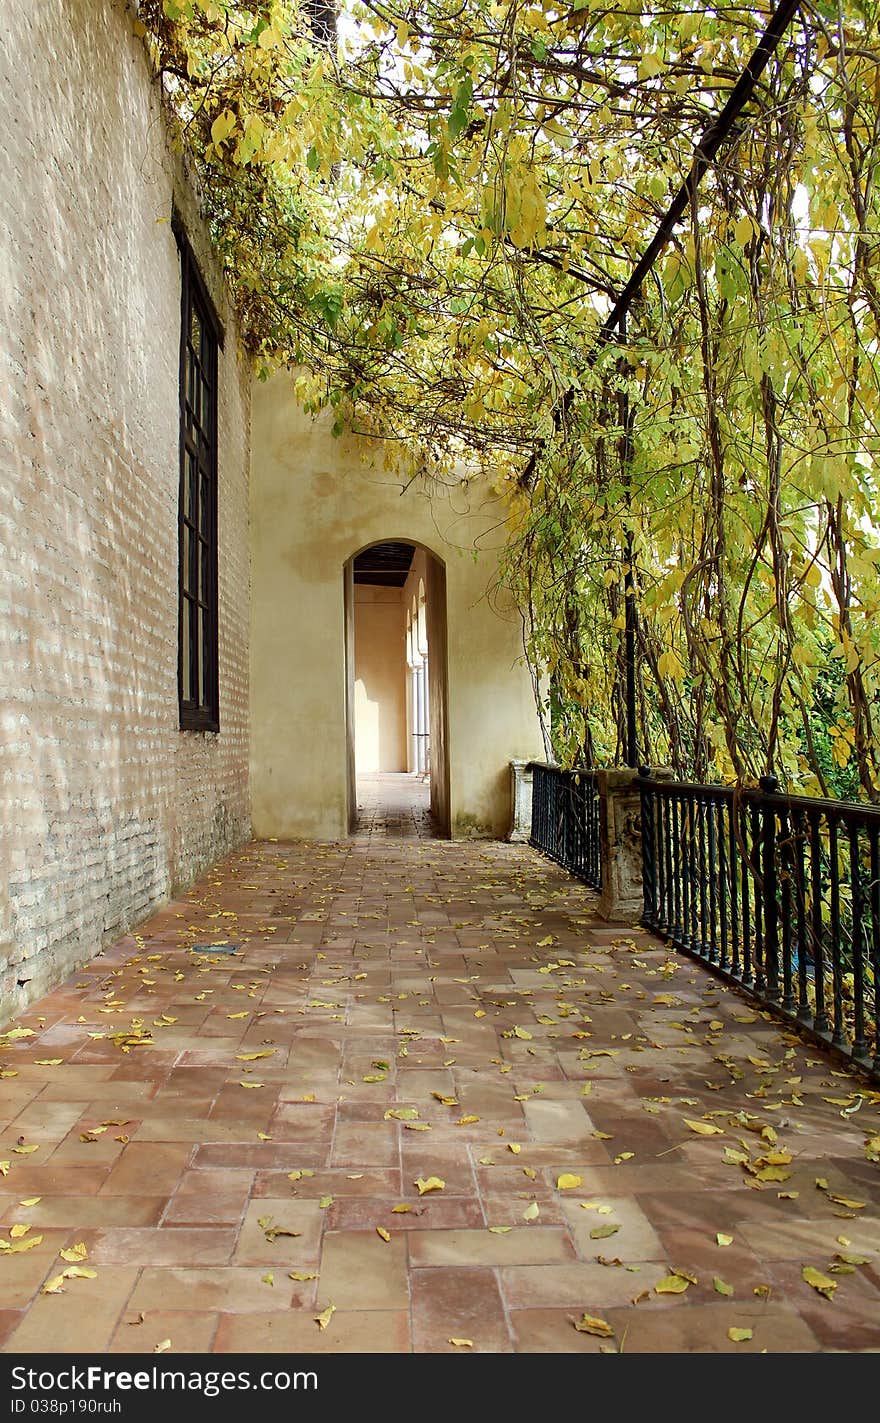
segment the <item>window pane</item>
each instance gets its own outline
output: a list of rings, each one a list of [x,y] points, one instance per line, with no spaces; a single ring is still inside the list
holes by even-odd
[[[207,604],[209,600],[209,547],[204,543],[200,543],[200,587],[199,591],[201,600]]]
[[[188,702],[192,701],[191,655],[192,648],[190,612],[191,606],[187,599],[183,599],[181,610],[181,697],[183,701]]]
[[[190,571],[191,567],[191,532],[185,521],[182,525],[181,560],[181,588],[184,593],[190,593],[194,591],[191,585]]]
[[[185,455],[187,473],[186,474],[186,514],[195,527],[198,521],[197,497],[198,493],[198,469],[196,460],[194,455],[187,451]]]
[[[201,322],[197,309],[193,306],[190,316],[190,344],[194,352],[201,354]]]
[[[205,706],[207,701],[206,654],[207,648],[205,635],[204,610],[198,606],[197,611],[197,638],[198,702],[199,706]]]

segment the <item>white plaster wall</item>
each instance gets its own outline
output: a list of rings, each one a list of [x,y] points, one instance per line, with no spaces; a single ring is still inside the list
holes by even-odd
[[[509,759],[540,754],[541,742],[528,674],[521,662],[521,623],[514,609],[499,612],[486,597],[497,570],[497,551],[503,539],[503,508],[486,486],[476,482],[430,493],[420,480],[404,491],[402,479],[382,469],[381,455],[354,438],[333,439],[327,418],[310,419],[295,404],[292,376],[284,372],[254,387],[252,477],[251,794],[254,831],[259,835],[337,838],[347,829],[343,568],[348,559],[367,545],[383,540],[410,540],[433,551],[446,565],[448,630],[448,730],[452,834],[506,834],[510,819]]]

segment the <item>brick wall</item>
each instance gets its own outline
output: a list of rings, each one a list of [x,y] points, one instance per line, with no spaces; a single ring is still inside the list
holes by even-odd
[[[249,374],[237,354],[236,334],[191,196],[168,142],[144,55],[123,0],[4,0],[0,22],[0,477],[0,1018],[5,1019],[146,914],[173,889],[248,834],[247,739]],[[219,365],[220,735],[179,732],[177,698],[177,588],[179,260],[169,221],[176,200],[227,334]]]

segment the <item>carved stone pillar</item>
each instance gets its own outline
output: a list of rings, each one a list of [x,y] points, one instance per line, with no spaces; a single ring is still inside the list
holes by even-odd
[[[527,843],[531,835],[533,775],[528,760],[516,759],[510,761],[511,781],[511,801],[512,821],[510,833],[507,838],[510,842]]]
[[[597,911],[604,919],[631,923],[641,920],[643,906],[641,819],[640,794],[636,781],[637,771],[628,768],[599,770],[597,774],[600,799],[600,847],[602,874],[602,887]]]

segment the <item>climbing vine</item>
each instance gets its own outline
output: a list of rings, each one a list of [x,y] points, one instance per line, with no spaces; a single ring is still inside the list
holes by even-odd
[[[390,457],[441,473],[479,464],[506,497],[510,527],[502,578],[522,602],[529,659],[549,677],[557,755],[566,760],[618,758],[622,748],[624,584],[628,571],[636,584],[640,755],[693,777],[747,780],[771,770],[793,787],[877,799],[880,775],[877,459],[880,448],[880,8],[875,0],[805,2],[630,315],[627,343],[596,349],[596,332],[690,165],[695,139],[719,110],[768,20],[768,10],[673,1],[672,6],[473,0],[348,4],[337,13],[323,0],[141,0],[136,20],[201,191],[248,345],[260,370],[292,364],[309,408],[333,407],[336,423],[382,439]],[[520,474],[537,449],[530,480]]]

